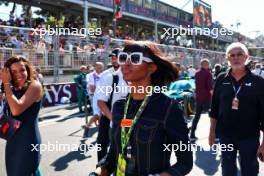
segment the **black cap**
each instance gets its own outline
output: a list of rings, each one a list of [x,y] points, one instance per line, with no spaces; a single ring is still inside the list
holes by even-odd
[[[120,48],[116,48],[111,52],[113,53],[109,54],[109,57],[116,56],[117,58],[119,51],[120,53]]]

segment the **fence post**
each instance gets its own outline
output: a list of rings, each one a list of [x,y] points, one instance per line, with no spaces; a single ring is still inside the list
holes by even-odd
[[[55,83],[59,81],[59,35],[56,34],[55,36],[54,45],[54,67],[53,65],[54,71],[53,69],[54,83]]]

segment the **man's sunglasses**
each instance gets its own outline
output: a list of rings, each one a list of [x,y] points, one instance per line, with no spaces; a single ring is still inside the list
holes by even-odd
[[[142,64],[143,61],[148,63],[152,63],[153,62],[150,58],[146,57],[144,57],[142,52],[133,52],[129,54],[125,52],[120,52],[118,55],[118,63],[119,65],[123,65],[127,63],[129,59],[129,62],[134,65],[138,65]]]
[[[236,55],[239,59],[240,58],[245,55],[243,54],[245,53],[239,53],[235,54],[230,54],[229,57],[231,58],[235,58]]]

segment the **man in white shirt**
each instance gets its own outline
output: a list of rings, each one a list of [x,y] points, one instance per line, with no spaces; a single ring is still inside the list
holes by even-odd
[[[95,67],[95,71],[92,72],[86,75],[88,93],[89,97],[93,112],[93,116],[89,121],[87,125],[86,123],[86,127],[83,136],[84,138],[88,137],[89,128],[91,124],[96,120],[94,119],[99,119],[100,115],[101,115],[100,110],[97,104],[97,97],[95,93],[96,89],[97,86],[100,79],[101,74],[104,68],[104,64],[101,62],[96,62]]]
[[[258,75],[262,77],[263,79],[264,77],[264,71],[261,67],[261,64],[258,63],[258,65],[257,63],[254,70],[252,70],[252,74],[253,73],[256,75]]]
[[[110,120],[112,119],[112,115],[111,110],[115,102],[121,99],[122,99],[126,98],[128,87],[127,89],[127,85],[126,81],[123,80],[123,76],[121,70],[121,68],[118,68],[116,71],[113,67],[105,71],[101,74],[101,78],[99,82],[98,87],[101,87],[96,92],[98,100],[98,104],[104,115]],[[110,99],[113,101],[109,102],[107,109],[106,107],[107,103]],[[115,85],[113,88],[112,86],[114,81]],[[116,90],[112,93],[112,89]],[[114,79],[118,79],[117,80],[115,83]],[[112,100],[111,97],[111,93],[112,95]],[[110,106],[111,108],[108,107]]]
[[[101,62],[96,62],[95,66],[95,70],[92,72],[86,75],[87,85],[87,90],[90,97],[91,102],[93,101],[91,100],[94,95],[96,89],[96,85],[97,85],[100,79],[100,75],[102,72],[104,68],[104,64]]]
[[[118,64],[117,59],[118,53],[120,49],[114,49],[110,55],[108,56],[112,58],[112,67],[104,71],[101,75],[101,77],[98,85],[98,89],[96,89],[96,94],[98,101],[98,105],[103,115],[100,118],[99,124],[100,124],[98,132],[97,143],[101,145],[101,151],[98,151],[98,161],[99,161],[104,157],[107,152],[107,148],[109,144],[109,136],[110,122],[112,118],[112,114],[111,111],[114,103],[119,100],[125,98],[126,98],[128,89],[127,87],[127,83],[123,80],[123,76],[120,68]]]
[[[187,71],[189,76],[189,77],[194,78],[196,73],[196,69],[194,69],[192,65],[190,65]]]

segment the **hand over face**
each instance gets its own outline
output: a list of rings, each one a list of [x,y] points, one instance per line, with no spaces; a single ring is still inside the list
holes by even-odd
[[[11,75],[9,69],[7,68],[3,68],[0,73],[0,78],[1,78],[3,83],[5,84],[6,83],[10,83],[11,79]]]

